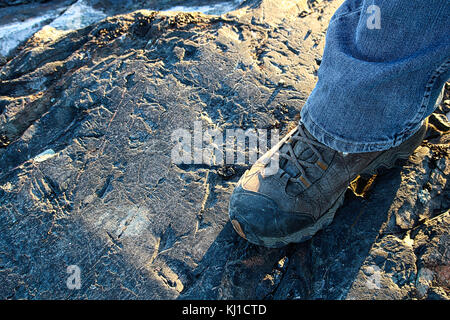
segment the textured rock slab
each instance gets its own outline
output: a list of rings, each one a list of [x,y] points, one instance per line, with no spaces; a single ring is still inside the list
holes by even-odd
[[[221,16],[143,11],[109,18],[80,30],[64,33],[38,32],[18,55],[0,68],[0,283],[0,298],[123,299],[167,299],[182,298],[205,299],[273,298],[277,299],[414,298],[448,298],[448,254],[445,250],[448,232],[448,137],[442,117],[437,118],[426,142],[406,164],[376,178],[371,189],[363,199],[349,192],[332,225],[308,242],[275,250],[250,245],[236,235],[228,221],[227,212],[230,193],[246,166],[175,165],[171,160],[171,132],[180,128],[192,130],[196,120],[206,129],[257,128],[288,130],[314,85],[328,20],[341,2],[289,1],[283,7],[276,1],[248,1],[246,6],[228,15]],[[69,290],[66,285],[68,265],[80,266],[82,285],[80,290]],[[438,114],[449,112],[444,102]]]

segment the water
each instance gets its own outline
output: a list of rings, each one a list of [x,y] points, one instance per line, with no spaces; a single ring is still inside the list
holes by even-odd
[[[23,41],[30,37],[44,25],[46,21],[57,17],[56,11],[55,13],[48,14],[30,19],[1,26],[0,27],[0,55],[6,56]]]
[[[231,11],[238,7],[242,0],[236,0],[234,1],[230,1],[221,3],[217,3],[212,5],[196,6],[176,6],[164,11],[171,11],[194,12],[200,12],[205,14],[218,15]]]
[[[23,21],[16,22],[4,25],[0,25],[0,55],[8,56],[17,46],[47,25],[58,30],[73,30],[82,28],[108,17],[104,12],[93,8],[84,0],[79,0],[66,9],[59,8],[42,15]],[[164,11],[201,12],[207,14],[218,15],[234,10],[243,0],[230,0],[209,5],[195,6],[175,6]],[[142,9],[152,10],[154,8],[149,8],[143,7]]]
[[[79,0],[74,4],[67,9],[64,13],[53,21],[50,25],[52,27],[59,30],[73,30],[83,28],[91,24],[100,21],[108,16],[101,11],[94,9],[85,3],[84,0]]]

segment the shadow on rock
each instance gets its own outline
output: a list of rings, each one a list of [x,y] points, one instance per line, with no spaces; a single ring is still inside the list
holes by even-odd
[[[370,250],[379,236],[382,225],[388,220],[389,210],[400,183],[400,168],[396,168],[377,178],[374,187],[366,198],[356,197],[349,189],[344,205],[338,211],[332,224],[305,243],[290,245],[280,249],[270,249],[253,245],[240,238],[233,230],[231,223],[227,223],[207,252],[194,272],[196,280],[179,298],[184,299],[340,299],[345,298]]]

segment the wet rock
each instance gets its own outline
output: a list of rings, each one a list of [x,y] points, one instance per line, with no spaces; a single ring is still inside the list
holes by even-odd
[[[180,128],[192,133],[197,121],[204,129],[255,128],[288,130],[313,87],[329,18],[341,2],[284,1],[246,1],[240,9],[223,16],[211,16],[195,13],[156,12],[144,10],[112,17],[78,30],[59,32],[46,28],[35,34],[17,54],[0,68],[0,281],[0,297],[4,299],[30,298],[35,299],[249,299],[449,299],[449,217],[450,197],[447,182],[450,172],[448,130],[436,123],[422,145],[408,161],[371,180],[371,186],[356,195],[350,190],[333,223],[308,242],[279,249],[268,249],[250,244],[237,235],[228,221],[228,202],[230,194],[247,165],[175,164],[170,157],[173,147],[172,132]],[[68,267],[74,265],[81,269],[81,289],[73,290],[67,287]],[[443,103],[435,114],[446,114]],[[434,121],[444,121],[440,115]]]
[[[12,6],[24,4],[36,2],[45,2],[48,0],[1,0],[0,3],[0,7]]]
[[[210,14],[221,14],[232,10],[238,6],[241,1],[237,0],[216,0],[212,1],[202,0],[179,1],[175,0],[164,1],[134,0],[115,1],[107,0],[70,0],[36,1],[12,1],[0,2],[0,54],[4,56],[14,56],[15,50],[19,47],[31,36],[42,28],[49,27],[59,30],[74,30],[82,28],[113,15],[127,13],[140,9],[182,11],[198,11]]]

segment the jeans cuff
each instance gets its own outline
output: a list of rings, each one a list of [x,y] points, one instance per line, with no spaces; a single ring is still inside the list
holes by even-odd
[[[360,153],[369,152],[384,151],[397,146],[407,140],[417,132],[423,126],[423,121],[421,121],[411,129],[397,136],[393,139],[381,141],[372,141],[368,142],[360,141],[350,141],[326,131],[325,129],[312,120],[306,108],[301,109],[301,116],[300,121],[312,136],[318,140],[318,141],[336,151],[347,153]]]

